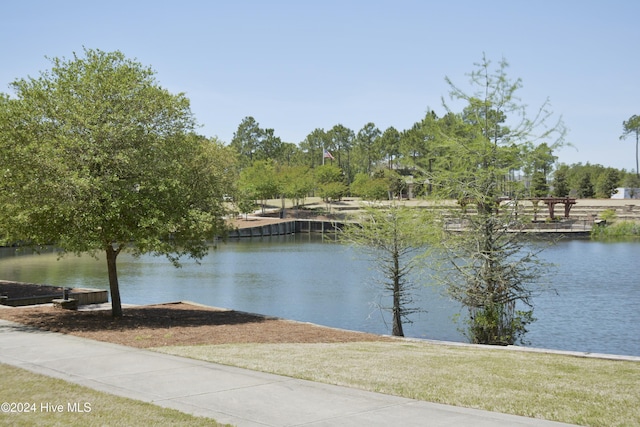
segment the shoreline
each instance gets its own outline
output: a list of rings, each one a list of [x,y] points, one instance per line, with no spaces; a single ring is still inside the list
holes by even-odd
[[[499,346],[467,343],[463,342],[411,337],[397,337],[386,334],[378,334],[367,332],[322,325],[310,322],[289,319],[273,316],[207,305],[187,300],[149,304],[123,304],[123,308],[137,308],[167,306],[182,304],[209,310],[225,312],[233,312],[245,315],[309,326],[345,333],[350,333],[366,335],[377,335],[385,339],[445,346],[470,348],[499,351],[516,351],[528,353],[549,354],[581,358],[618,361],[640,362],[640,356],[606,353],[599,353],[580,351],[563,350],[515,345]],[[106,311],[111,309],[111,302],[94,304],[79,306],[78,312],[86,312]],[[0,305],[0,309],[27,309],[35,307],[52,307],[53,303],[30,306],[13,307]]]
[[[476,344],[453,341],[439,340],[410,337],[398,337],[386,334],[374,334],[400,341],[418,342],[439,345],[459,347],[465,347],[492,350],[500,350],[504,351],[509,350],[536,353],[562,355],[583,358],[591,358],[596,359],[640,362],[640,356],[628,355],[622,355],[610,353],[599,353],[551,349],[513,345],[504,346],[492,345]],[[276,319],[284,321],[315,326],[339,331],[366,334],[371,334],[370,332],[366,332],[321,325],[310,322],[301,321],[282,318],[255,313],[233,310],[250,315]],[[163,304],[173,304],[180,303],[203,307],[204,308],[218,310],[232,310],[227,308],[215,307],[186,300],[184,301],[168,302]],[[108,305],[107,309],[110,309],[110,303],[105,303]]]

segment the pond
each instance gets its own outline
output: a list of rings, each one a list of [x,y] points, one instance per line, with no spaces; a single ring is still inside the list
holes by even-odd
[[[340,328],[386,334],[390,333],[390,317],[378,307],[390,305],[390,301],[375,280],[373,266],[350,247],[325,241],[318,235],[300,234],[259,239],[243,239],[221,244],[199,263],[185,259],[182,268],[176,269],[165,258],[149,256],[135,258],[125,253],[119,256],[118,265],[122,299],[124,304],[147,304],[186,300],[208,305],[275,316]],[[605,243],[586,240],[563,240],[542,252],[542,258],[558,266],[548,279],[552,286],[534,298],[536,322],[532,324],[526,337],[532,347],[640,356],[640,243],[628,242]],[[70,255],[60,259],[54,250],[36,255],[19,252],[12,248],[1,248],[0,253],[0,279],[63,286],[108,289],[105,260],[87,256],[77,257]],[[405,335],[410,337],[454,341],[467,341],[452,318],[462,309],[445,296],[442,289],[430,283],[423,283],[414,294],[415,305],[424,311],[412,316],[413,323],[404,325]]]

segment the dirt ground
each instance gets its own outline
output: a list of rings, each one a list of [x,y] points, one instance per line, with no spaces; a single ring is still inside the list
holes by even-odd
[[[97,340],[142,348],[177,345],[248,343],[328,343],[362,341],[385,341],[393,338],[383,336],[323,327],[307,323],[291,321],[229,310],[220,310],[183,303],[166,304],[125,308],[123,318],[112,318],[110,310],[76,311],[59,309],[48,306],[33,306],[21,308],[0,308],[0,318],[50,331],[64,333]]]
[[[170,303],[149,306],[125,307],[123,318],[113,318],[110,310],[65,310],[46,305],[13,308],[0,305],[0,318],[50,331],[64,333],[97,340],[141,348],[176,345],[247,343],[326,343],[364,341],[386,341],[394,338],[337,329],[265,316],[186,303]],[[0,295],[9,294],[15,297],[43,290],[32,286],[18,285],[0,282]]]

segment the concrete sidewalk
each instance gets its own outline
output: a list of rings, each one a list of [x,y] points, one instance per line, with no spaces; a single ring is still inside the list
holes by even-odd
[[[214,418],[219,422],[242,426],[490,426],[561,426],[565,424],[437,404],[290,378],[168,355],[61,334],[42,331],[0,319],[0,363],[12,365],[116,395],[132,398],[196,415]]]

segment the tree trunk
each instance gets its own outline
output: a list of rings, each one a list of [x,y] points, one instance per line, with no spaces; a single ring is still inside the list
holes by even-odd
[[[401,315],[400,304],[400,293],[396,286],[393,287],[397,288],[394,290],[393,317],[392,324],[393,322],[392,331],[392,335],[397,336],[404,337]]]
[[[640,177],[640,169],[638,166],[638,139],[639,134],[637,130],[636,133],[636,175],[639,179]]]
[[[122,308],[120,296],[118,278],[117,276],[116,259],[120,251],[119,247],[116,251],[111,244],[106,246],[106,253],[110,290],[112,305],[112,317],[123,317]]]
[[[401,296],[399,266],[399,255],[396,253],[394,253],[394,272],[393,299],[393,308],[392,331],[392,336],[398,336],[402,337],[404,336],[402,324],[401,307]]]

